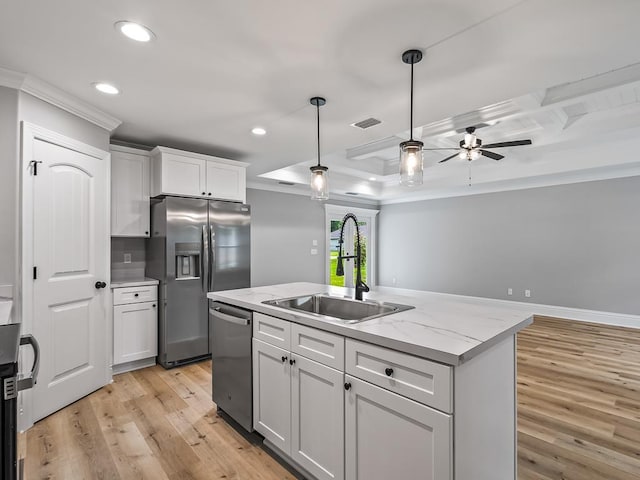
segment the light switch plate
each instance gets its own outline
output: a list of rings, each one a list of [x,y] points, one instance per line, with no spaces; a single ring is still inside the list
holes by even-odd
[[[126,264],[130,264],[131,262],[131,254],[129,253],[124,253],[124,263]]]

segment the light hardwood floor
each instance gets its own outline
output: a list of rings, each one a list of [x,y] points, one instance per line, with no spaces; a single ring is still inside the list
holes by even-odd
[[[538,316],[533,324],[518,335],[518,406],[519,480],[640,480],[640,330],[605,326]]]
[[[44,479],[169,479],[294,480],[293,476],[260,448],[235,431],[217,416],[210,399],[210,362],[201,363],[167,371],[158,366],[116,376],[114,383],[37,423],[27,434],[26,479]],[[518,335],[519,480],[640,480],[640,331],[540,317],[533,324]]]

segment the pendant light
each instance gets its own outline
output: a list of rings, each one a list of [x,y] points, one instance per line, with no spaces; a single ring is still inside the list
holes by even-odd
[[[413,71],[413,65],[421,61],[423,55],[421,50],[406,50],[402,55],[402,61],[406,64],[411,64],[410,114],[410,139],[400,144],[400,184],[404,186],[414,186],[423,184],[423,142],[413,139],[413,82],[414,78]]]
[[[311,199],[322,201],[329,199],[328,190],[328,168],[320,165],[320,125],[319,108],[327,103],[323,97],[314,97],[310,99],[310,103],[316,107],[317,113],[317,165],[310,167],[311,173],[310,188],[311,186]]]

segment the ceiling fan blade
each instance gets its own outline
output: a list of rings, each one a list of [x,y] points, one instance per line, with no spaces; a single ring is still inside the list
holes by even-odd
[[[440,161],[437,163],[443,163],[449,160],[458,156],[458,153],[455,154]]]
[[[504,156],[496,153],[484,150],[480,150],[481,155],[485,156],[494,160],[500,160],[504,158]]]
[[[529,139],[525,140],[513,141],[504,142],[500,142],[491,144],[483,145],[483,148],[497,148],[517,146],[527,145],[531,145],[532,141]]]

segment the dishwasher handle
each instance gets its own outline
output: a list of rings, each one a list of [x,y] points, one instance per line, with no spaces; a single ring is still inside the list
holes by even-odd
[[[209,309],[209,313],[216,318],[232,323],[240,325],[246,326],[250,325],[251,321],[250,319],[227,314],[222,312],[220,307],[216,307],[212,309]]]

